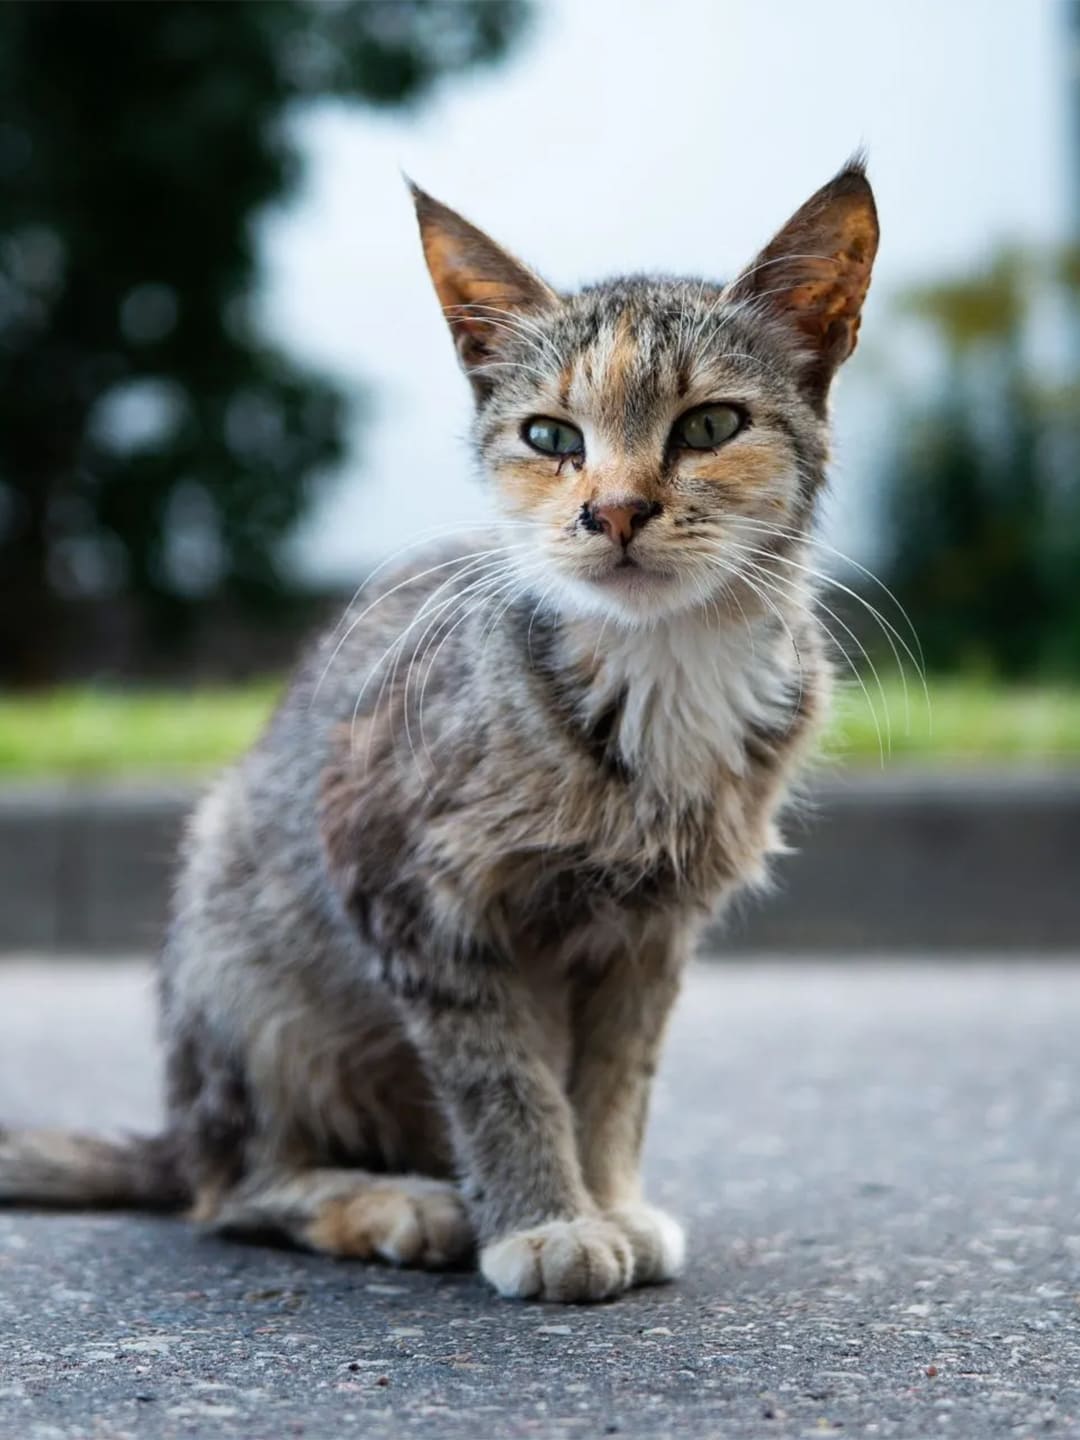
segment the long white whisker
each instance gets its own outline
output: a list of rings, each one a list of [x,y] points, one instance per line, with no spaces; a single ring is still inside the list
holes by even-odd
[[[515,588],[511,587],[509,595],[492,619],[488,621],[483,631],[481,650],[481,657],[485,652],[492,636],[506,614],[522,595],[526,594],[533,583],[543,572],[537,567],[531,575],[521,577],[521,583]]]
[[[764,269],[791,261],[804,260],[819,260],[837,265],[841,262],[837,256],[806,252],[792,252],[762,261],[742,272],[732,284],[737,284]]]
[[[542,592],[532,610],[526,637],[526,649],[531,665],[532,661],[532,634],[536,619],[545,601],[555,587],[555,581]]]
[[[403,642],[414,626],[422,622],[430,613],[429,607],[446,588],[472,570],[484,566],[485,559],[503,554],[509,548],[521,548],[516,547],[499,547],[488,552],[479,552],[464,566],[442,582],[422,603],[417,612],[407,623],[368,671],[356,697],[350,729],[350,750],[354,749],[355,729],[362,700],[369,684],[382,666]],[[376,699],[373,713],[377,712],[387,680],[385,674]],[[428,573],[443,569],[445,565],[430,567]]]
[[[494,547],[453,557],[416,573],[412,573],[387,590],[383,591],[352,619],[344,632],[337,642],[321,674],[318,682],[309,701],[309,708],[314,702],[320,688],[341,650],[360,623],[378,606],[398,592],[441,570],[470,561],[476,558],[527,548],[530,542],[523,541],[514,545]]]
[[[739,523],[787,538],[803,539],[812,545],[827,552],[860,573],[881,589],[890,602],[894,605],[907,626],[918,653],[917,670],[925,674],[925,659],[917,630],[903,605],[891,589],[870,569],[842,551],[812,534],[805,534],[795,529],[740,516]]]
[[[537,379],[543,384],[549,383],[553,376],[525,362],[506,360],[502,361],[492,360],[473,365],[470,373],[481,374],[496,370],[511,370],[525,372]]]
[[[821,609],[845,631],[865,660],[879,691],[884,713],[887,745],[891,754],[891,718],[889,713],[887,695],[876,667],[857,635],[843,619],[817,596],[814,600],[815,610]],[[843,646],[837,642],[835,635],[821,620],[819,614],[816,619],[821,623],[848,663],[854,670],[865,695],[878,733],[881,762],[884,766],[885,749],[882,745],[880,728],[877,721],[876,710],[861,675]],[[775,593],[780,593],[783,599],[783,592],[776,592],[775,586],[780,585],[793,589],[792,582],[786,580],[772,572],[768,572],[750,560],[755,575],[765,585],[771,579]],[[759,554],[771,559],[781,559],[770,551],[750,550],[729,542],[730,547],[748,555]]]
[[[345,607],[335,630],[347,620],[350,611],[363,592],[377,576],[401,556],[423,545],[434,544],[437,540],[446,539],[457,534],[477,534],[481,522],[473,521],[467,523],[435,526],[427,528],[405,544],[398,547],[377,564],[357,587]],[[507,529],[522,529],[539,530],[544,528],[540,522],[511,519],[500,517],[495,527],[500,531]]]
[[[492,588],[501,588],[501,583],[506,577],[518,573],[512,561],[482,574],[444,603],[430,620],[413,647],[405,677],[402,694],[403,723],[407,741],[415,763],[416,759],[409,715],[409,692],[414,673],[419,674],[427,655],[438,636],[443,617],[449,610],[448,620],[459,611],[468,613],[472,599],[481,598],[486,602]],[[423,742],[422,716],[423,686],[421,686],[419,715]]]
[[[611,618],[609,614],[605,614],[600,627],[594,647],[591,664],[595,667],[598,665],[600,648],[606,628]]]
[[[759,573],[751,566],[751,572],[737,565],[729,566],[720,561],[711,558],[709,563],[720,566],[723,572],[747,585],[751,590],[774,614],[782,627],[790,645],[797,664],[799,678],[796,705],[796,710],[800,709],[803,698],[805,677],[803,657],[788,620],[773,598],[750,575]],[[735,591],[731,589],[730,594],[738,606],[751,640],[752,653],[754,648],[753,633],[744,608]]]
[[[373,716],[377,714],[385,692],[387,698],[392,740],[396,746],[396,737],[393,733],[393,711],[395,686],[405,638],[412,628],[432,614],[426,601],[411,622],[401,633],[391,648],[396,651],[392,665],[385,670],[372,712]],[[464,588],[470,591],[497,583],[497,579],[508,567],[497,563],[487,566],[477,566],[481,573]],[[436,607],[436,618],[450,608],[468,602],[468,597],[462,598],[463,592],[456,591]],[[407,709],[403,709],[403,719],[414,764],[422,778],[409,730]],[[374,725],[369,732],[365,763],[365,768],[369,767]],[[420,641],[416,641],[406,674],[406,688],[408,680]],[[440,590],[460,578],[456,575],[442,585]],[[388,652],[380,660],[380,664],[389,658]],[[403,697],[405,707],[408,697]],[[354,722],[357,713],[354,707]]]
[[[536,321],[521,313],[477,302],[470,302],[464,305],[443,307],[444,314],[451,318],[458,314],[469,315],[480,313],[480,318],[487,316],[498,316],[508,329],[514,330],[522,336],[543,347],[558,364],[562,362],[550,338]],[[484,323],[497,323],[487,319]]]
[[[419,694],[418,715],[421,741],[430,762],[431,758],[427,746],[424,722],[424,706],[427,687],[436,666],[440,652],[458,626],[482,609],[496,600],[509,589],[511,593],[511,602],[527,590],[532,576],[523,577],[516,569],[509,579],[497,584],[493,591],[485,594],[480,604],[471,607],[453,623],[436,647],[422,681]],[[489,627],[481,645],[481,656],[485,649],[492,630],[508,607],[504,607]]]
[[[921,682],[928,709],[930,705],[929,693],[925,678],[914,655],[901,634],[872,604],[850,587],[822,571],[775,552],[751,547],[751,551],[806,574],[818,581],[844,593],[861,605],[879,625],[890,647],[899,672],[904,700],[906,732],[911,734],[911,718],[910,701],[905,670],[897,645],[897,641],[912,664]],[[870,658],[865,649],[860,645],[869,665]]]
[[[814,623],[822,629],[850,670],[863,693],[874,727],[879,749],[880,764],[884,767],[885,751],[881,728],[875,706],[858,667],[836,635],[818,613],[814,618]],[[768,577],[755,566],[754,570],[765,589],[774,588],[769,585]],[[776,592],[783,599],[790,599],[777,589]],[[773,581],[779,581],[779,577],[773,576]],[[886,706],[886,720],[888,715]]]
[[[756,666],[756,644],[752,627],[741,600],[736,590],[731,587],[727,592],[738,608],[750,642],[752,659]],[[739,574],[737,567],[731,567],[723,560],[710,558],[709,563],[717,567],[726,578],[737,578]]]
[[[558,370],[563,362],[552,341],[534,324],[526,325],[524,317],[491,306],[467,305],[455,307],[444,307],[444,312],[453,319],[452,312],[474,314],[478,311],[488,312],[478,316],[484,325],[511,335],[526,344],[540,358],[546,357]],[[496,320],[492,316],[501,317]]]

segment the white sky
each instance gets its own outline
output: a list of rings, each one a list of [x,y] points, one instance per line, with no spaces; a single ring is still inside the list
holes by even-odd
[[[1065,233],[1067,197],[1067,62],[1063,0],[548,0],[538,0],[533,30],[505,65],[452,82],[416,113],[388,115],[330,105],[304,116],[301,133],[309,174],[294,205],[264,222],[267,326],[290,350],[365,392],[370,406],[352,457],[300,539],[301,563],[324,579],[357,579],[367,563],[426,528],[480,518],[487,507],[463,442],[470,401],[427,278],[400,169],[485,228],[562,287],[625,270],[647,269],[725,277],[738,268],[859,143],[866,143],[882,221],[882,248],[858,352],[837,395],[838,460],[828,526],[835,543],[873,553],[873,460],[888,411],[881,375],[891,336],[887,296],[900,284],[970,268],[999,240],[1047,240]]]

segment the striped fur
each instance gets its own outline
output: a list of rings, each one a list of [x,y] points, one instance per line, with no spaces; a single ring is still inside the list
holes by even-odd
[[[190,825],[160,977],[169,1102],[167,1137],[124,1150],[63,1137],[0,1137],[0,1197],[74,1202],[189,1203],[202,1221],[232,1230],[272,1228],[318,1250],[425,1265],[449,1263],[477,1244],[482,1272],[505,1295],[591,1301],[673,1276],[684,1261],[681,1231],[643,1201],[637,1168],[651,1080],[680,975],[700,924],[741,887],[764,879],[786,791],[827,705],[829,665],[800,561],[827,463],[827,383],[854,344],[877,236],[870,186],[856,163],[817,194],[734,283],[635,277],[562,296],[454,212],[415,192],[425,255],[475,399],[474,445],[503,517],[498,527],[375,578],[305,660],[263,739],[209,793]],[[678,444],[679,417],[705,403],[733,406],[742,428],[709,451]],[[538,415],[579,429],[581,449],[555,457],[529,447],[525,428]]]

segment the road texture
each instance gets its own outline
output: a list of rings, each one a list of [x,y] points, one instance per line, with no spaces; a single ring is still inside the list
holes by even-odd
[[[689,1221],[693,1258],[682,1282],[593,1309],[542,1307],[496,1301],[473,1276],[399,1272],[203,1238],[179,1222],[122,1216],[52,1216],[0,1211],[0,1436],[5,1440],[117,1440],[164,1437],[332,1440],[395,1437],[718,1437],[741,1440],[833,1434],[977,1439],[1080,1436],[1080,966],[1029,962],[837,964],[732,962],[695,973],[674,1024],[650,1134],[648,1165],[653,1197]],[[0,960],[0,1116],[11,1122],[153,1123],[157,1107],[148,970],[131,962],[27,963]]]

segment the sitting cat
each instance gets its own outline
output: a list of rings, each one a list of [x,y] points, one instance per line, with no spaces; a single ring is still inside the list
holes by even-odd
[[[804,555],[826,464],[828,386],[855,343],[878,236],[873,194],[857,160],[811,198],[733,283],[633,276],[562,295],[452,210],[413,190],[427,264],[475,399],[474,445],[502,518],[490,531],[367,584],[340,625],[309,653],[262,739],[208,794],[191,821],[159,975],[169,1114],[163,1136],[121,1144],[42,1132],[0,1134],[0,1198],[190,1207],[200,1221],[231,1231],[274,1231],[331,1254],[437,1267],[478,1250],[480,1270],[502,1295],[591,1302],[676,1275],[684,1259],[680,1225],[643,1200],[638,1164],[649,1093],[668,1014],[698,928],[737,888],[759,881],[778,842],[775,814],[828,701],[829,666]]]

